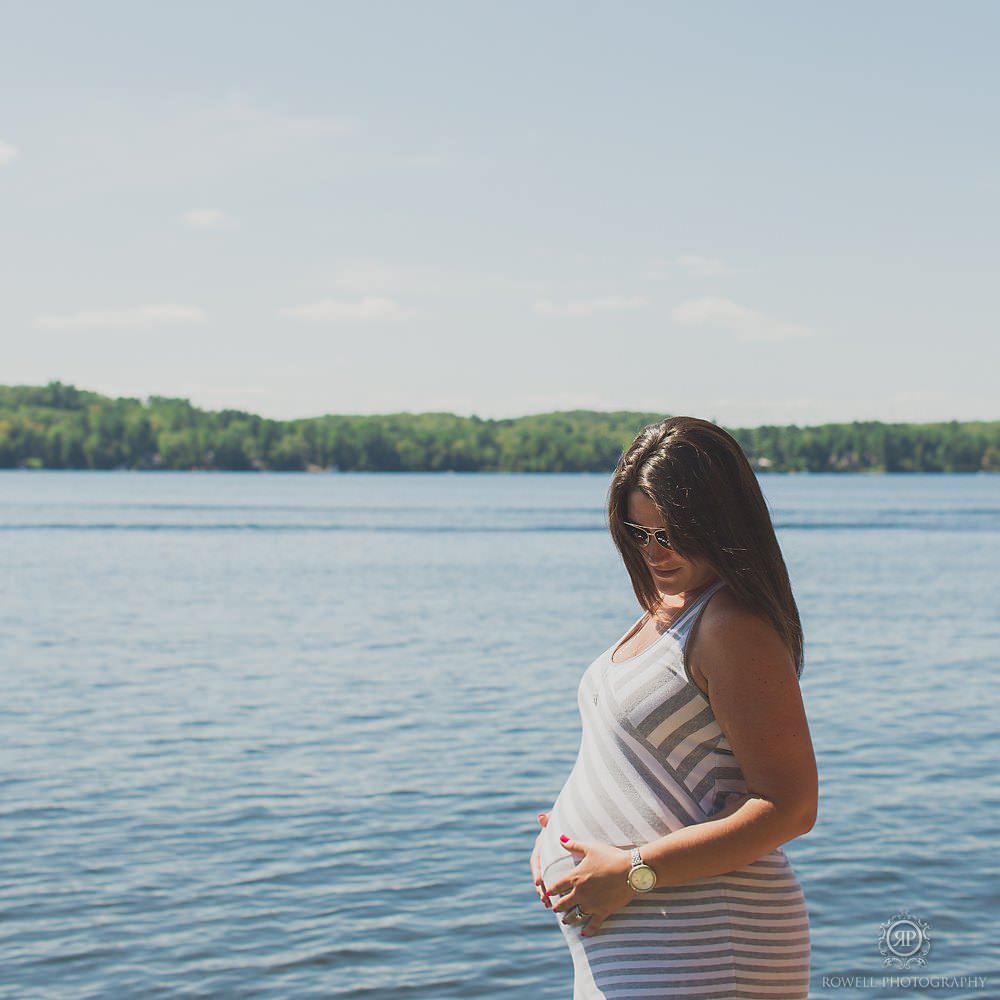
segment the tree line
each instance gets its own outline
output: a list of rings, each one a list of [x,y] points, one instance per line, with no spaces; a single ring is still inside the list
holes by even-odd
[[[495,420],[440,413],[404,413],[370,416],[330,415],[281,422],[238,410],[205,411],[184,399],[155,396],[146,399],[112,398],[54,381],[46,386],[0,386],[0,468],[339,471],[607,472],[613,469],[622,451],[642,427],[663,417],[664,413],[570,411]],[[953,472],[1000,471],[1000,421],[894,424],[875,422],[729,428],[756,469],[779,472]]]

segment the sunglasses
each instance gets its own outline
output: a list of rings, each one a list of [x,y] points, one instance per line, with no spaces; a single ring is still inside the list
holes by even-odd
[[[661,547],[673,550],[665,528],[652,528],[628,522],[623,522],[632,540],[641,547],[646,547],[649,543],[651,536],[655,538]]]

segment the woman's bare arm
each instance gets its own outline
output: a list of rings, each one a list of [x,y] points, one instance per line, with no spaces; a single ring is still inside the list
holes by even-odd
[[[733,750],[747,784],[748,795],[710,819],[641,846],[643,858],[656,871],[659,884],[671,884],[710,876],[739,868],[809,830],[816,820],[819,780],[800,688],[792,659],[773,627],[741,608],[731,599],[713,601],[704,613],[691,658],[706,679],[711,707]]]
[[[705,610],[698,640],[698,668],[708,682],[710,703],[746,780],[748,792],[715,816],[639,846],[643,860],[655,871],[660,886],[708,878],[740,868],[809,830],[815,822],[818,792],[816,765],[798,681],[790,654],[771,625],[724,600]],[[581,933],[588,936],[597,932],[605,919],[636,896],[625,880],[631,864],[629,852],[613,846],[580,842],[561,836],[566,851],[583,856],[576,868],[547,888],[561,899],[552,909],[561,913],[576,907],[593,916]]]

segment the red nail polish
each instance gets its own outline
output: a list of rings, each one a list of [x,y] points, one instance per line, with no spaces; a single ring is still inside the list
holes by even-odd
[[[570,839],[565,835],[561,835],[559,840],[563,843],[567,843]]]

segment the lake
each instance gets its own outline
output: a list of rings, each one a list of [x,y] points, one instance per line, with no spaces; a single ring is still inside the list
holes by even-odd
[[[573,971],[558,930],[537,900],[527,866],[539,811],[550,806],[575,758],[579,736],[575,691],[581,674],[641,613],[604,524],[604,475],[243,474],[36,472],[0,471],[0,717],[4,726],[0,786],[0,998],[449,998],[569,998]],[[997,934],[997,651],[1000,646],[1000,475],[811,475],[761,477],[791,574],[806,633],[805,699],[822,780],[819,819],[811,832],[784,847],[806,892],[812,932],[812,994],[816,997],[1000,997]],[[902,911],[928,923],[932,944],[926,966],[906,973],[882,968],[879,927]],[[990,977],[990,986],[846,986],[845,977]]]

